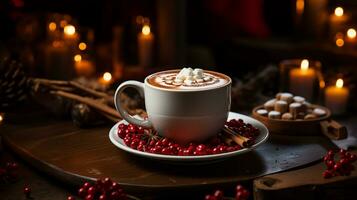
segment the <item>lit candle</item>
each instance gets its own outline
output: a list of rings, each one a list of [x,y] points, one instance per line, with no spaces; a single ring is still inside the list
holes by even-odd
[[[309,68],[309,62],[307,59],[303,59],[301,63],[300,68],[292,69],[290,72],[290,92],[291,92],[296,95],[303,96],[308,100],[312,100],[314,83],[316,79],[316,74],[314,69]]]
[[[349,17],[345,14],[343,8],[341,7],[336,7],[333,14],[330,15],[330,33],[333,35],[342,30],[344,25],[345,25],[348,20]]]
[[[337,115],[339,114],[343,114],[346,110],[347,103],[349,94],[349,90],[347,88],[343,87],[343,83],[344,84],[342,79],[338,79],[335,86],[330,86],[326,88],[325,95],[325,104],[332,112],[332,113]]]
[[[105,72],[101,78],[99,78],[99,83],[104,86],[107,87],[112,83],[112,76],[110,72]]]
[[[4,119],[3,115],[4,114],[0,113],[0,125]]]
[[[354,46],[354,45],[356,42],[356,36],[357,34],[355,29],[353,28],[349,28],[347,31],[346,43],[352,46],[353,48]]]
[[[154,35],[151,33],[149,25],[144,25],[140,34],[139,32],[138,39],[138,48],[139,56],[138,54],[139,61],[139,65],[145,67],[147,67],[151,65],[152,63],[152,51],[154,39]]]
[[[79,38],[78,33],[77,35],[76,30],[74,26],[72,25],[66,25],[63,30],[64,32],[64,38],[67,43],[71,45],[75,45],[77,42]]]
[[[82,76],[89,77],[95,73],[95,68],[92,62],[88,60],[83,60],[81,55],[78,54],[74,56],[75,65],[75,69],[78,76]]]
[[[344,35],[341,33],[337,33],[335,37],[335,43],[337,47],[343,47],[345,42],[344,41]]]
[[[72,54],[70,50],[67,45],[65,45],[64,41],[60,40],[56,40],[44,47],[45,72],[48,77],[48,78],[59,79],[72,79],[75,74],[75,70],[73,69],[73,65]]]

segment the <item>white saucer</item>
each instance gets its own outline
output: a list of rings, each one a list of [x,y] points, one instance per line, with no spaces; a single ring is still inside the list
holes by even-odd
[[[249,123],[260,130],[260,134],[256,139],[256,143],[250,147],[235,151],[218,154],[207,155],[199,156],[179,156],[169,155],[155,154],[141,151],[133,149],[125,145],[123,140],[117,135],[117,129],[118,125],[122,123],[127,124],[126,120],[122,120],[118,123],[113,126],[110,131],[109,134],[110,141],[116,146],[121,149],[129,153],[135,154],[135,155],[152,159],[164,161],[179,162],[207,162],[222,160],[231,157],[235,156],[251,151],[266,141],[269,135],[268,128],[260,122],[250,117],[240,114],[234,112],[230,112],[227,120],[234,119],[242,119],[245,123]]]

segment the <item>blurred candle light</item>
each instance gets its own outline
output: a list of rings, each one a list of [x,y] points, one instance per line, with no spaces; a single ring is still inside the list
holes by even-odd
[[[50,22],[48,26],[49,30],[51,31],[55,31],[57,27],[56,23],[54,22]]]
[[[66,25],[64,28],[64,33],[67,35],[74,35],[76,32],[75,27],[72,25]]]
[[[107,87],[111,84],[112,80],[112,76],[110,72],[105,72],[102,77],[99,78],[99,83],[102,85]]]
[[[305,5],[305,1],[303,0],[296,0],[296,11],[298,15],[301,15],[303,13]]]
[[[336,41],[336,46],[340,47],[344,46],[344,40],[341,38],[337,38]]]
[[[139,61],[139,65],[143,67],[147,67],[151,65],[152,63],[152,59],[154,36],[151,32],[150,26],[148,25],[144,25],[142,28],[141,34],[140,32],[138,35],[138,49],[139,57],[138,55]]]
[[[86,43],[82,42],[80,44],[79,42],[78,48],[83,51],[86,50],[87,46]]]
[[[342,17],[344,13],[344,11],[342,7],[336,7],[334,11],[334,14],[338,17]]]
[[[330,21],[329,26],[330,24],[330,34],[332,37],[335,33],[344,29],[347,21],[348,21],[349,17],[349,16],[345,14],[344,9],[341,7],[336,7],[334,10],[333,14],[330,15]]]
[[[337,115],[342,114],[345,112],[348,100],[349,95],[349,91],[348,88],[342,87],[344,86],[344,82],[341,78],[337,80],[335,86],[328,86],[330,87],[326,88],[325,95],[325,104],[332,112],[332,113]]]
[[[74,56],[74,61],[78,62],[82,60],[82,56],[78,54]]]
[[[290,92],[291,92],[296,95],[303,96],[309,100],[312,100],[313,96],[313,93],[314,83],[316,79],[316,74],[314,69],[309,68],[309,62],[307,59],[303,59],[300,64],[300,68],[296,68],[291,70],[290,73]]]
[[[356,38],[356,30],[352,28],[349,28],[347,31],[347,37],[351,39],[352,39]]]
[[[1,112],[0,115],[0,124],[4,119],[3,114]]]
[[[75,69],[78,76],[90,77],[91,76],[95,73],[95,69],[94,65],[91,61],[83,59],[81,55],[79,54],[78,54],[74,56],[75,65]]]

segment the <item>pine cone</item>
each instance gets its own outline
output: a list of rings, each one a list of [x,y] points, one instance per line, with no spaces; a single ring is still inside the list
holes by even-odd
[[[16,61],[9,58],[5,58],[0,61],[0,109],[3,108],[9,107],[25,99],[29,86],[27,78],[23,70],[22,64]]]

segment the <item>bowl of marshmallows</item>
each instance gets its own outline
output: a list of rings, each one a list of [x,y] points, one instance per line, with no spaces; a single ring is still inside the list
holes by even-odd
[[[328,136],[334,139],[342,139],[340,134],[346,135],[345,133],[341,133],[347,129],[335,121],[331,120],[331,113],[329,109],[322,106],[309,103],[303,96],[295,96],[290,93],[277,93],[274,99],[269,100],[262,105],[255,107],[252,112],[253,117],[265,124],[272,134],[304,136],[311,135],[329,134]]]

